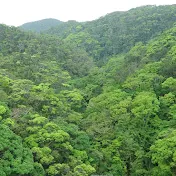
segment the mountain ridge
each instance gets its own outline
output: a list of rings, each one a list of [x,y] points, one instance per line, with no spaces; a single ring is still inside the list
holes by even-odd
[[[45,18],[47,19],[43,19],[29,22],[25,23],[18,27],[26,31],[31,31],[36,32],[40,33],[39,32],[47,30],[52,27],[58,26],[59,24],[63,23],[63,22],[57,19],[51,18]]]

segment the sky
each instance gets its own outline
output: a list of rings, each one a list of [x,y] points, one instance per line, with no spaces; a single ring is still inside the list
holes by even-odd
[[[139,6],[146,5],[163,5],[176,4],[176,0],[0,0],[1,2],[0,19],[0,23],[8,25],[18,26],[23,24],[27,22],[35,21],[47,18],[54,18],[63,21],[73,20],[80,21],[88,21],[93,20],[112,12],[117,11],[125,11]]]

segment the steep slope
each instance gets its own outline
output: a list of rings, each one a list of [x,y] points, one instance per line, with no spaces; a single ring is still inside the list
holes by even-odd
[[[31,22],[26,23],[20,26],[19,27],[24,30],[27,31],[40,32],[50,29],[52,27],[54,27],[59,25],[63,22],[62,21],[58,21],[60,20],[49,18],[51,19],[45,19],[37,21]]]
[[[81,123],[82,127],[90,136],[94,147],[90,149],[90,154],[93,159],[93,163],[97,163],[96,168],[97,174],[128,175],[139,175],[153,176],[162,174],[163,176],[174,175],[175,171],[175,163],[174,152],[176,144],[175,139],[176,121],[175,117],[176,97],[176,29],[175,27],[165,32],[145,45],[141,43],[136,44],[127,54],[111,58],[104,67],[94,70],[86,77],[74,82],[76,87],[84,92],[86,98],[90,98],[88,105],[84,114],[84,118]]]
[[[43,35],[37,35],[30,33],[26,33],[21,31],[17,28],[13,27],[8,27],[4,25],[0,25],[1,34],[0,35],[1,40],[0,43],[0,50],[3,56],[7,56],[8,59],[1,62],[1,68],[7,69],[11,72],[16,71],[14,75],[20,76],[22,78],[32,79],[37,81],[42,74],[37,76],[39,78],[33,78],[37,75],[33,74],[34,69],[40,69],[43,73],[45,64],[47,68],[52,62],[56,62],[56,66],[57,66],[64,70],[67,70],[71,76],[83,76],[87,74],[93,66],[94,64],[92,60],[84,50],[85,49],[77,48],[73,45],[68,44],[60,39],[56,37],[49,36]],[[23,72],[22,75],[18,73]],[[56,69],[56,72],[60,70]],[[48,74],[52,74],[49,71]],[[9,55],[12,57],[8,57]]]
[[[112,13],[100,18],[100,19],[89,22],[76,24],[77,23],[65,23],[57,27],[48,30],[47,33],[52,35],[54,34],[64,39],[68,42],[77,43],[78,46],[82,47],[92,56],[98,60],[101,59],[101,62],[109,56],[129,51],[130,48],[137,42],[147,42],[152,38],[158,35],[163,31],[172,27],[176,20],[176,5],[171,5],[169,6],[144,6],[140,7],[124,12],[116,12]],[[84,40],[83,41],[82,36],[84,36]]]

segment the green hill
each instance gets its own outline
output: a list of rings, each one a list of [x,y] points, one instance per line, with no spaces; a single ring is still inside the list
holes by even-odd
[[[60,25],[62,22],[56,19],[55,19],[49,18],[51,19],[45,19],[37,21],[31,22],[26,23],[20,26],[20,28],[26,31],[40,32],[50,29],[52,27],[54,27]]]

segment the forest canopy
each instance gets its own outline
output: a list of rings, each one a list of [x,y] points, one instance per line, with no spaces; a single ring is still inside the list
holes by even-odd
[[[0,176],[89,176],[97,175],[120,176],[173,176],[176,172],[176,56],[176,5],[170,6],[145,6],[132,9],[126,12],[115,12],[90,22],[80,23],[75,21],[63,22],[47,30],[40,29],[41,33],[34,33],[30,31],[24,31],[20,28],[12,27],[0,24],[0,159]]]

